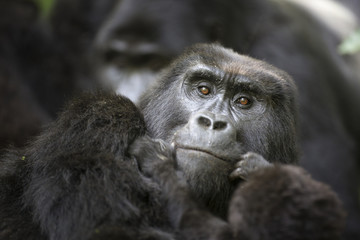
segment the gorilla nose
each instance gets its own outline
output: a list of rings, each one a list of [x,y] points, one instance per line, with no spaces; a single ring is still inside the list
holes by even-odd
[[[176,132],[173,140],[176,146],[181,148],[200,149],[207,150],[204,152],[212,152],[219,156],[226,155],[223,151],[223,149],[229,149],[233,147],[242,151],[242,149],[238,141],[237,136],[237,130],[235,127],[235,125],[230,118],[225,115],[216,114],[212,112],[205,111],[201,111],[191,115],[187,124]],[[236,155],[238,152],[236,149]]]
[[[198,112],[191,116],[189,123],[191,128],[195,131],[199,130],[211,132],[216,133],[223,133],[227,135],[232,135],[236,133],[235,127],[234,126],[228,117],[224,115],[215,114],[211,112],[203,111],[205,112]]]
[[[210,116],[206,116],[208,115],[200,114],[202,115],[197,116],[197,120],[196,120],[198,125],[204,128],[207,128],[220,131],[226,129],[228,124],[226,121],[220,120],[216,120]]]

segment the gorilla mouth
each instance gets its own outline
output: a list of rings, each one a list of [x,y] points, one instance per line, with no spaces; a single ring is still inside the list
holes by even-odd
[[[225,162],[232,162],[218,155],[211,151],[202,149],[200,148],[193,147],[181,146],[176,145],[175,148],[176,150],[179,149],[191,151],[194,151],[204,153],[208,155],[212,155],[211,156],[216,158]]]

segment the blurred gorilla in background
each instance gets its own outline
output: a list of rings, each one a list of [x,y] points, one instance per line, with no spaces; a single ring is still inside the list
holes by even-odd
[[[60,42],[55,40],[49,31],[49,28],[40,21],[40,12],[34,0],[0,0],[0,126],[0,148],[11,144],[17,146],[23,146],[30,137],[39,133],[41,127],[55,117],[66,98],[76,89],[84,89],[80,85],[75,71],[76,67],[73,66],[71,57]]]
[[[164,67],[186,47],[194,43],[216,41],[239,52],[264,60],[288,72],[295,80],[299,88],[300,114],[300,133],[302,156],[300,162],[316,179],[330,184],[340,196],[348,212],[346,239],[360,238],[360,213],[358,195],[358,175],[360,127],[356,120],[360,118],[359,76],[356,76],[343,57],[338,54],[336,50],[341,38],[348,31],[336,31],[343,28],[340,20],[336,22],[336,27],[328,22],[332,15],[322,17],[303,2],[294,0],[250,1],[230,0],[226,1],[216,0],[205,1],[197,0],[152,0],[57,0],[50,21],[51,32],[43,33],[38,31],[33,33],[33,26],[38,26],[38,22],[25,20],[25,28],[15,19],[24,15],[5,14],[15,26],[0,29],[1,33],[27,32],[31,38],[17,37],[18,41],[6,41],[16,53],[5,52],[6,59],[0,68],[5,69],[11,68],[12,75],[7,74],[5,80],[13,79],[20,82],[18,90],[29,87],[29,100],[25,100],[26,105],[32,104],[34,111],[46,112],[35,116],[49,115],[54,116],[66,96],[92,85],[98,76],[101,85],[126,95],[135,101]],[[345,26],[355,27],[357,23],[356,17],[343,9],[347,14],[345,18],[351,22]],[[0,0],[1,4],[28,4],[34,1]],[[350,6],[357,6],[355,1],[348,0],[344,3]],[[29,112],[33,112],[30,107],[22,107]],[[8,37],[2,37],[0,41],[5,41]],[[7,60],[14,56],[12,63]],[[331,1],[321,1],[325,5]],[[38,123],[47,122],[45,118]],[[38,41],[34,36],[40,35]],[[319,11],[326,8],[318,7]]]
[[[34,24],[37,16],[37,12],[34,4],[24,4],[20,5],[15,1],[0,1],[0,122],[1,126],[0,131],[0,147],[10,142],[17,146],[24,144],[24,138],[37,133],[42,125],[50,119],[47,114],[36,99],[30,88],[26,83],[25,79],[32,81],[24,69],[30,65],[24,63],[27,53],[20,55],[20,51],[22,52],[26,49],[33,51],[39,50],[37,44],[44,41],[38,36],[41,35],[38,28]],[[30,35],[34,40],[35,45],[28,41]],[[38,59],[36,54],[33,59],[35,61]],[[42,51],[39,51],[39,57]]]
[[[10,144],[19,147],[24,145],[30,137],[38,134],[42,126],[55,117],[61,108],[65,100],[83,90],[89,88],[93,85],[89,74],[85,74],[87,66],[86,61],[87,55],[96,32],[108,10],[106,10],[112,1],[64,1],[60,0],[55,8],[53,17],[54,29],[43,19],[36,0],[0,0],[0,126],[0,149]]]
[[[360,2],[357,0],[338,0],[336,1],[344,5],[345,6],[355,14],[359,17],[360,17],[360,10],[359,12],[360,6]]]

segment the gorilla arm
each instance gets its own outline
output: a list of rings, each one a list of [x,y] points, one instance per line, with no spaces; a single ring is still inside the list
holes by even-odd
[[[232,239],[231,232],[228,224],[223,220],[214,216],[208,211],[200,206],[192,197],[185,179],[180,171],[176,170],[175,155],[174,149],[168,144],[161,140],[153,140],[146,136],[135,141],[131,147],[130,152],[138,161],[139,167],[144,174],[158,182],[162,188],[163,193],[168,203],[167,210],[170,220],[173,225],[179,232],[182,238],[187,240],[194,239]]]

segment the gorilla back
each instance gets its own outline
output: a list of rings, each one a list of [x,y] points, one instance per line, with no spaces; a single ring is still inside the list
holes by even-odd
[[[183,172],[195,197],[217,215],[225,217],[230,196],[237,185],[253,171],[274,163],[293,163],[297,161],[296,133],[296,89],[292,80],[287,74],[261,61],[252,59],[216,45],[195,45],[170,66],[163,76],[142,98],[139,109],[129,100],[124,97],[99,93],[81,96],[69,103],[58,119],[52,124],[36,139],[23,150],[9,152],[1,158],[0,184],[0,219],[4,219],[0,228],[0,237],[6,239],[101,239],[105,238],[140,239],[171,239],[172,230],[168,218],[171,212],[167,212],[160,186],[150,178],[143,175],[129,149],[135,140],[145,135],[161,139],[175,147],[177,166]]]

